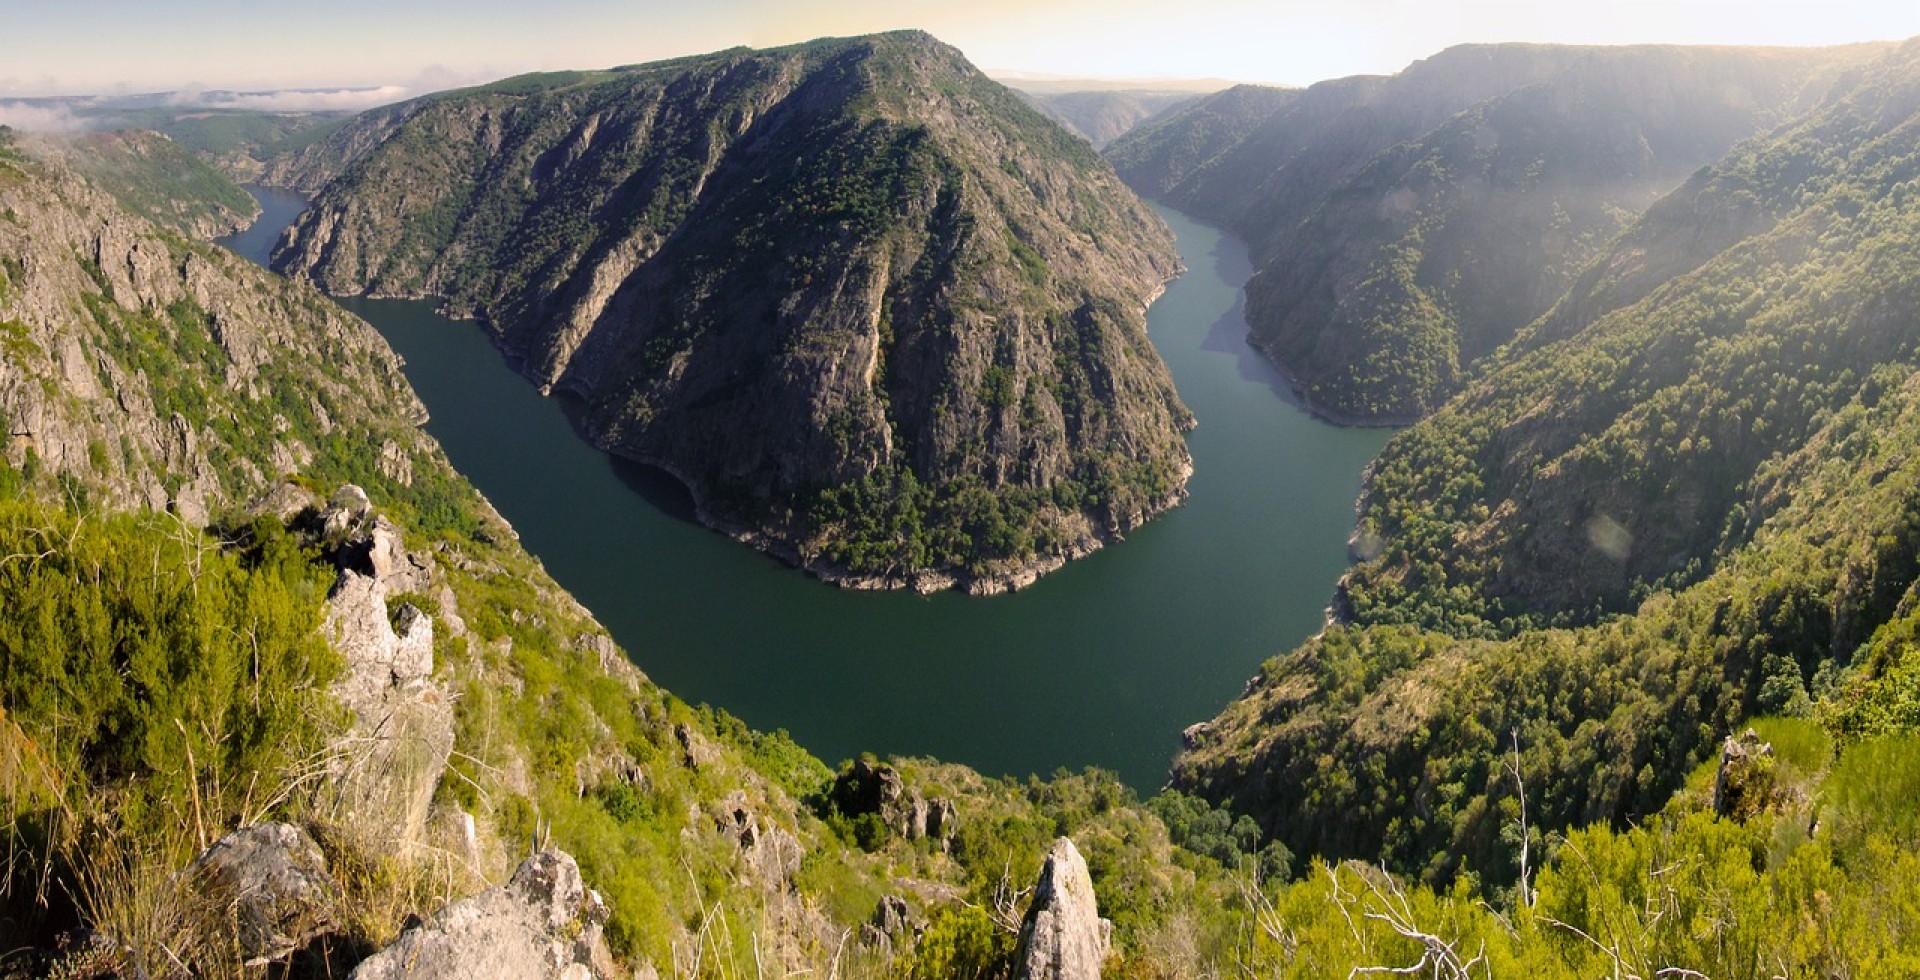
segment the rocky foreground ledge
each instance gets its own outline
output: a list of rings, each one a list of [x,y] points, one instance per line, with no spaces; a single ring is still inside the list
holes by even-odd
[[[360,961],[349,975],[352,980],[447,980],[484,977],[499,980],[583,979],[616,976],[616,968],[602,933],[608,910],[599,895],[585,886],[575,859],[550,847],[527,856],[506,883],[445,906],[402,932],[392,944]],[[239,829],[214,843],[188,868],[203,896],[231,911],[238,924],[240,951],[248,967],[329,957],[328,939],[351,912],[342,905],[343,888],[329,871],[319,846],[304,830],[285,823],[267,823]]]

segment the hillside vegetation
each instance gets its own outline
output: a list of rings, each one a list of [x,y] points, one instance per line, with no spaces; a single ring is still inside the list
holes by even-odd
[[[1392,76],[1332,80],[1298,92],[1248,88],[1220,94],[1142,128],[1108,149],[1122,175],[1145,192],[1232,228],[1251,243],[1258,272],[1249,284],[1247,317],[1254,342],[1287,371],[1309,406],[1337,422],[1406,423],[1430,413],[1472,375],[1471,367],[1548,309],[1579,273],[1643,209],[1744,138],[1768,130],[1817,102],[1843,71],[1885,49],[1593,48],[1483,44],[1450,49]]]
[[[118,128],[151,130],[162,134],[235,180],[249,183],[261,178],[269,161],[297,152],[332,133],[351,118],[352,113],[327,110],[303,111],[258,110],[195,106],[160,106],[134,109],[101,109],[96,116]]]
[[[534,383],[585,399],[588,435],[607,450],[668,469],[693,489],[705,520],[833,579],[866,586],[1014,587],[1125,532],[1181,498],[1190,462],[1180,433],[1191,421],[1145,333],[1143,309],[1178,267],[1166,227],[1087,146],[927,35],[908,32],[758,51],[742,50],[606,71],[527,76],[372,111],[277,169],[275,180],[320,190],[276,255],[277,267],[335,293],[442,297],[450,314],[481,318]]]
[[[344,313],[312,289],[294,289],[226,250],[153,226],[59,161],[101,145],[111,167],[124,150],[115,138],[58,148],[44,163],[28,155],[51,149],[39,144],[16,144],[0,164],[0,354],[0,424],[5,426],[7,459],[30,479],[73,485],[67,496],[123,507],[173,511],[192,521],[266,491],[289,473],[304,472],[324,481],[357,478],[397,486],[432,453],[415,440],[414,425],[425,413],[402,377],[397,359],[370,326]]]
[[[37,152],[60,156],[69,167],[115,198],[122,207],[186,237],[207,241],[243,228],[258,214],[258,207],[248,194],[200,156],[157,131],[123,130],[71,136],[37,138]]]
[[[955,963],[1000,974],[1014,953],[1024,890],[1055,835],[1077,835],[1125,927],[1117,955],[1153,961],[1139,939],[1172,909],[1224,902],[1232,889],[1219,865],[1176,856],[1164,825],[1111,775],[1061,776],[1047,783],[989,780],[961,768],[911,760],[892,770],[912,801],[942,800],[952,817],[935,833],[892,810],[854,810],[832,801],[835,772],[779,735],[752,732],[718,710],[685,706],[636,671],[588,613],[559,589],[417,426],[423,415],[379,336],[314,293],[135,217],[57,163],[30,159],[0,132],[1,404],[11,434],[0,475],[0,831],[8,857],[0,887],[1,974],[235,975],[253,929],[187,868],[211,843],[240,828],[287,822],[314,836],[339,892],[315,913],[318,931],[292,955],[297,973],[338,976],[435,908],[503,879],[534,838],[567,849],[608,905],[604,938],[619,963],[684,976],[737,976],[758,964],[857,975],[952,975]],[[1258,847],[1258,835],[1225,833],[1224,817],[1191,801],[1178,810],[1193,846],[1231,857]],[[399,684],[399,667],[357,659],[395,635],[431,638],[427,673]],[[887,895],[904,911],[889,932],[861,932]],[[365,791],[397,783],[425,791],[414,805]]]
[[[1354,547],[1364,555],[1336,600],[1341,623],[1264,667],[1245,697],[1200,731],[1176,765],[1175,785],[1253,816],[1295,852],[1383,857],[1391,867],[1446,882],[1470,870],[1494,882],[1514,880],[1519,782],[1502,760],[1517,759],[1534,825],[1554,832],[1598,821],[1621,828],[1656,811],[1746,718],[1769,712],[1816,718],[1844,740],[1909,725],[1916,583],[1914,438],[1920,406],[1912,262],[1920,237],[1910,183],[1920,176],[1920,49],[1909,45],[1861,72],[1810,114],[1740,148],[1651,209],[1544,319],[1438,413],[1395,438],[1371,470]]]
[[[1042,858],[1061,834],[1078,842],[1112,936],[1104,976],[1340,976],[1362,971],[1463,975],[1899,976],[1920,969],[1920,831],[1910,803],[1920,783],[1920,669],[1912,588],[1920,562],[1905,510],[1919,480],[1920,380],[1886,363],[1800,447],[1771,464],[1760,528],[1704,581],[1603,625],[1480,640],[1389,625],[1347,626],[1264,670],[1249,699],[1195,737],[1176,790],[1144,800],[1103,772],[1003,781],[931,760],[857,758],[832,769],[790,742],[661,691],[543,571],[418,427],[421,412],[378,335],[312,292],[141,220],[56,163],[30,160],[0,131],[0,401],[10,437],[0,467],[0,868],[0,976],[338,976],[502,879],[528,849],[565,848],[597,897],[557,926],[574,964],[596,976],[1009,977]],[[330,893],[272,922],[300,937],[253,967],[261,927],[195,863],[238,829],[310,834]],[[1698,766],[1737,717],[1774,711],[1724,764]],[[1269,826],[1207,802],[1210,795],[1263,815]]]

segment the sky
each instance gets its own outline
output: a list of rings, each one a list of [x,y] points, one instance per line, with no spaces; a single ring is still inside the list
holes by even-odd
[[[1606,43],[1826,44],[1920,36],[1920,2],[1840,0],[1005,0],[322,0],[308,3],[253,0],[0,0],[0,97],[206,89],[371,88],[374,92],[309,95],[307,100],[344,108],[538,69],[612,67],[740,45],[767,46],[829,36],[917,26],[957,46],[983,69],[1105,78],[1214,78],[1299,85],[1348,74],[1392,72],[1452,44],[1474,41]]]

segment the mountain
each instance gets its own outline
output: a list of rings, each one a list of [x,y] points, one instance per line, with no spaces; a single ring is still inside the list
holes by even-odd
[[[241,229],[251,222],[259,209],[248,194],[202,158],[163,134],[140,129],[73,135],[35,138],[36,153],[60,156],[71,169],[83,175],[127,209],[187,237],[205,241]]]
[[[1266,92],[1243,93],[1231,104],[1187,110],[1111,148],[1121,172],[1145,191],[1228,223],[1254,243],[1259,271],[1248,287],[1248,319],[1254,342],[1287,371],[1304,399],[1330,419],[1363,424],[1404,423],[1430,412],[1458,387],[1471,366],[1546,311],[1582,268],[1643,209],[1742,139],[1777,125],[1818,98],[1841,70],[1881,49],[1607,48],[1499,45],[1453,48],[1390,77],[1346,79],[1315,86],[1293,98]]]
[[[1240,146],[1259,128],[1303,96],[1301,90],[1242,84],[1193,101],[1164,116],[1141,125],[1105,149],[1105,154],[1128,184],[1149,197],[1165,199],[1206,218],[1225,223],[1233,212],[1229,202],[1216,209],[1204,207],[1193,193],[1178,195],[1174,192],[1204,168],[1214,164],[1227,148]]]
[[[1261,844],[1202,803],[1180,803],[1181,841],[1209,855],[1198,873],[1178,866],[1167,824],[1108,773],[1054,777],[1040,800],[1029,785],[927,760],[854,760],[836,772],[781,735],[755,732],[716,708],[688,706],[648,680],[444,458],[393,353],[373,330],[314,291],[133,215],[53,156],[32,156],[0,128],[0,475],[0,805],[0,830],[17,857],[0,870],[0,936],[9,951],[6,975],[238,975],[253,958],[299,975],[342,976],[384,945],[412,951],[452,917],[515,925],[497,896],[572,895],[544,928],[593,975],[740,973],[778,963],[782,972],[941,975],[1008,970],[1016,942],[984,909],[1024,909],[997,890],[1035,881],[1055,836],[1071,834],[1090,858],[1104,914],[1121,920],[1115,954],[1163,976],[1185,968],[1137,940],[1178,908],[1220,906],[1234,890],[1219,861],[1251,857]],[[530,843],[566,851],[572,891],[518,873]],[[512,955],[511,932],[454,952]],[[731,932],[707,929],[723,907]]]
[[[607,71],[525,77],[370,112],[273,173],[276,180],[321,190],[276,254],[277,267],[335,293],[442,297],[451,314],[480,318],[533,382],[583,399],[588,437],[612,452],[665,468],[691,487],[706,521],[830,578],[865,586],[1007,588],[1110,540],[1180,500],[1190,463],[1179,432],[1192,422],[1144,331],[1143,309],[1177,268],[1167,229],[1081,140],[1057,127],[933,38],[911,32],[712,55]]]
[[[278,106],[323,106],[346,98],[359,107],[375,104],[386,90],[351,89],[318,92],[290,90],[265,92],[189,91],[110,96],[93,95],[0,99],[0,109],[19,108],[30,129],[62,133],[122,133],[141,131],[163,134],[180,147],[238,182],[257,181],[267,160],[295,152],[350,119],[352,112],[325,108],[274,108]]]
[[[1124,179],[1143,192],[1233,230],[1247,240],[1262,265],[1277,238],[1311,213],[1334,187],[1385,150],[1422,136],[1474,104],[1556,77],[1584,49],[1550,45],[1458,45],[1391,76],[1356,76],[1325,81],[1297,90],[1243,85],[1200,101],[1120,140],[1107,153]]]
[[[161,133],[237,181],[250,182],[260,179],[267,161],[296,152],[346,123],[353,113],[334,110],[282,110],[233,108],[220,106],[172,104],[142,107],[103,106],[77,112],[80,118],[124,129],[139,128]]]
[[[1037,84],[1010,80],[1007,85],[1047,116],[1086,139],[1099,150],[1141,124],[1198,98],[1200,94],[1187,90],[1101,88],[1081,90],[1063,86],[1070,83]]]
[[[1284,798],[1324,814],[1327,836],[1392,842],[1363,862],[1290,854],[1241,817],[1177,790],[1143,801],[1107,773],[1000,780],[932,760],[855,758],[832,770],[779,734],[756,733],[718,709],[687,706],[648,681],[443,459],[378,335],[321,297],[135,216],[56,161],[28,159],[0,129],[0,397],[12,434],[0,458],[0,818],[11,858],[0,872],[0,926],[8,976],[491,975],[539,961],[570,976],[1010,976],[1073,949],[1117,976],[1316,976],[1486,965],[1542,977],[1668,974],[1870,976],[1913,973],[1919,883],[1920,655],[1915,655],[1911,518],[1920,389],[1891,369],[1778,470],[1780,543],[1732,578],[1672,599],[1675,617],[1642,616],[1620,632],[1540,633],[1529,648],[1386,628],[1332,630],[1301,663],[1271,664],[1242,706],[1273,716],[1318,676],[1336,693],[1312,728],[1338,737],[1345,704],[1368,702],[1347,736],[1307,745],[1308,793]],[[1636,826],[1540,833],[1631,785],[1637,811],[1660,805],[1649,746],[1704,743],[1732,710],[1705,700],[1759,675],[1757,705],[1805,710],[1796,663],[1742,658],[1821,624],[1820,588],[1838,583],[1849,633],[1881,624],[1853,670],[1814,676],[1820,719],[1764,719]],[[1444,873],[1465,855],[1485,877],[1439,891],[1373,863]],[[1407,846],[1438,829],[1490,848],[1407,858]],[[185,449],[157,442],[152,407],[170,410]],[[204,517],[175,486],[217,486]],[[1515,720],[1514,777],[1492,763]],[[1399,667],[1421,653],[1444,652],[1410,680]],[[1292,723],[1266,735],[1272,745],[1301,746]],[[1835,183],[1843,213],[1865,199]]]
[[[1444,877],[1463,867],[1512,877],[1516,779],[1503,760],[1519,765],[1533,821],[1550,829],[1639,819],[1659,809],[1736,726],[1761,713],[1810,715],[1844,740],[1913,718],[1885,705],[1913,695],[1910,649],[1920,576],[1914,527],[1914,420],[1920,409],[1920,265],[1920,198],[1920,44],[1911,43],[1847,77],[1811,112],[1739,147],[1656,204],[1581,273],[1551,314],[1429,418],[1396,436],[1370,470],[1354,546],[1362,556],[1335,602],[1341,620],[1301,649],[1267,663],[1242,700],[1192,735],[1173,784],[1253,815],[1292,849],[1389,857],[1391,864]]]
[[[397,360],[378,335],[312,290],[286,290],[278,279],[222,249],[161,232],[59,161],[85,159],[83,148],[104,141],[116,159],[130,147],[171,145],[148,135],[87,137],[80,148],[23,142],[9,146],[2,173],[7,220],[0,222],[0,320],[6,355],[0,376],[0,422],[6,426],[8,459],[30,480],[60,481],[101,505],[169,511],[197,521],[267,490],[292,473],[334,480],[364,467],[400,476],[424,466],[412,427],[425,413],[403,380]],[[172,218],[180,206],[152,197],[152,209]],[[51,155],[39,161],[27,155],[34,147]]]

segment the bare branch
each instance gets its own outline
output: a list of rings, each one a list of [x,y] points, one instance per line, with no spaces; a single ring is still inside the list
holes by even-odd
[[[1515,781],[1518,790],[1520,835],[1519,876],[1519,898],[1523,906],[1531,907],[1536,899],[1531,889],[1529,862],[1530,836],[1524,782],[1520,762],[1520,746],[1517,726],[1510,730],[1513,748],[1511,761],[1507,766]]]
[[[1357,966],[1349,973],[1349,980],[1354,976],[1374,974],[1410,975],[1429,972],[1438,980],[1471,980],[1470,968],[1484,957],[1484,946],[1472,960],[1463,961],[1451,942],[1418,927],[1410,900],[1397,881],[1382,868],[1377,879],[1370,872],[1359,875],[1370,893],[1363,901],[1363,918],[1384,923],[1398,935],[1421,945],[1423,951],[1418,961],[1407,967]],[[1378,906],[1378,910],[1366,910],[1364,904],[1368,898]]]

